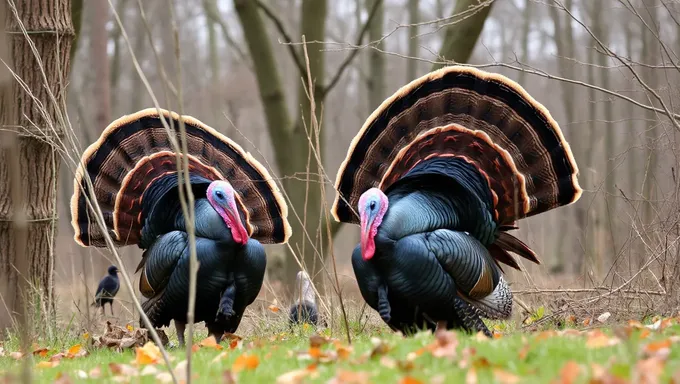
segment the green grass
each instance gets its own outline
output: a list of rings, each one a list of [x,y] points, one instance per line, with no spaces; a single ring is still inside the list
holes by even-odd
[[[512,382],[513,376],[502,376],[503,372],[519,377],[521,383],[549,383],[558,378],[563,367],[570,361],[578,363],[580,368],[576,383],[587,382],[593,375],[592,364],[598,364],[617,377],[633,382],[644,356],[645,346],[652,342],[669,340],[678,343],[673,336],[680,335],[680,325],[674,324],[662,330],[652,331],[633,329],[613,326],[602,331],[610,337],[618,337],[618,344],[596,348],[587,346],[588,340],[595,341],[585,333],[577,336],[557,334],[553,331],[530,333],[511,331],[494,340],[483,340],[476,335],[456,334],[458,342],[454,358],[436,357],[426,349],[436,339],[430,333],[422,333],[406,338],[384,330],[375,330],[354,336],[352,352],[346,360],[318,364],[313,377],[308,377],[304,382],[325,383],[341,370],[370,373],[370,382],[393,383],[408,375],[425,383],[436,377],[448,382],[464,382],[472,366],[479,382]],[[308,367],[313,361],[298,358],[298,352],[309,351],[311,329],[300,329],[244,338],[241,349],[230,349],[227,342],[222,343],[227,356],[216,363],[212,361],[221,351],[203,348],[193,353],[192,364],[197,382],[221,382],[225,371],[231,369],[235,360],[244,353],[258,356],[259,364],[256,368],[238,373],[238,383],[274,383],[279,376],[287,372]],[[96,367],[101,367],[101,380],[111,382],[110,363],[129,364],[136,358],[133,350],[120,353],[104,349],[91,349],[89,356],[69,360],[64,358],[57,367],[49,368],[37,368],[36,363],[49,359],[33,356],[29,358],[35,382],[53,382],[60,373],[66,374],[74,380],[78,378],[78,369],[87,372]],[[680,348],[673,346],[663,363],[663,382],[667,382],[672,374],[680,370]],[[363,357],[373,349],[371,338],[377,337],[390,346],[387,359]],[[8,357],[0,357],[0,369],[3,375],[20,373],[21,362]],[[418,354],[410,371],[387,364],[384,360],[405,361],[424,348],[425,352]],[[153,383],[158,382],[154,375],[129,378],[130,382]],[[175,364],[185,359],[185,350],[169,349]],[[52,350],[48,356],[59,350],[69,349],[70,345],[45,345]],[[321,351],[335,351],[333,343],[322,346]],[[11,343],[5,346],[6,354],[13,350]],[[340,338],[341,344],[346,345],[344,338]],[[162,363],[157,368],[164,371]]]

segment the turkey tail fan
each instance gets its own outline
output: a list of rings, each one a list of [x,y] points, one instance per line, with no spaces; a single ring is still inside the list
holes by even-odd
[[[75,241],[83,246],[106,247],[104,234],[97,224],[94,214],[88,206],[88,198],[94,195],[101,209],[105,223],[116,246],[139,244],[143,222],[142,212],[144,192],[157,180],[164,176],[177,173],[177,157],[163,123],[165,119],[170,127],[179,127],[180,121],[185,123],[188,161],[191,175],[209,181],[221,179],[229,181],[236,191],[237,203],[250,236],[263,243],[285,243],[292,232],[287,219],[287,205],[276,185],[265,168],[239,145],[210,127],[190,116],[181,116],[173,112],[151,108],[117,119],[104,130],[99,139],[85,150],[75,175],[73,195],[71,201],[72,226],[75,232]],[[91,192],[84,177],[87,171],[93,187]],[[173,133],[179,143],[180,135],[178,130]]]
[[[337,194],[332,210],[335,219],[342,222],[358,223],[359,219],[353,210],[363,192],[372,187],[379,187],[384,191],[421,161],[435,157],[458,157],[473,165],[488,182],[494,201],[494,218],[501,228],[511,229],[516,220],[578,201],[582,191],[577,181],[578,169],[570,149],[558,125],[547,110],[515,82],[501,75],[461,66],[450,66],[430,73],[401,88],[372,113],[352,142],[338,173],[335,186]],[[514,242],[505,242],[513,247],[508,251],[525,250]]]

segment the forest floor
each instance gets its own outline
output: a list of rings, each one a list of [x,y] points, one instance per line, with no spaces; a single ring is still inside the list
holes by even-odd
[[[530,332],[514,329],[514,323],[493,323],[494,339],[457,332],[420,333],[408,338],[393,333],[384,327],[354,327],[351,346],[344,335],[331,335],[329,328],[317,331],[310,326],[290,328],[284,325],[273,327],[267,332],[258,331],[241,339],[233,337],[215,345],[214,340],[197,337],[192,356],[193,382],[256,383],[403,383],[547,383],[680,383],[680,318],[649,319],[645,324],[635,321],[599,328],[592,325],[583,329],[546,329]],[[105,348],[93,348],[91,341],[97,337],[84,334],[72,339],[44,345],[34,344],[32,353],[21,355],[16,340],[10,338],[0,350],[0,382],[17,382],[24,362],[31,368],[34,382],[71,383],[91,379],[113,382],[167,383],[172,382],[158,349],[152,344],[119,352]],[[186,375],[186,349],[168,347],[173,367],[181,383]]]

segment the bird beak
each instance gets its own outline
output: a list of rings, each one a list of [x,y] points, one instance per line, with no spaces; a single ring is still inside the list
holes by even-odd
[[[230,227],[233,238],[236,243],[241,245],[245,245],[248,241],[249,236],[245,228],[240,219],[235,200],[232,200],[229,204],[229,208],[225,212],[229,219],[230,223]]]
[[[371,235],[371,229],[373,221],[373,218],[369,216],[366,220],[361,220],[361,235],[360,242],[362,254],[362,258],[366,261],[370,260],[374,256],[375,250],[375,244],[374,239]]]

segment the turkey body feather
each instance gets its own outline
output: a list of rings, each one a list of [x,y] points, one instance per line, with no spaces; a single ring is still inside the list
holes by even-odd
[[[519,269],[519,265],[510,252],[538,264],[539,259],[529,247],[510,234],[517,220],[575,202],[581,194],[576,163],[559,127],[548,111],[517,84],[502,76],[467,67],[451,66],[428,74],[403,87],[384,102],[367,120],[352,142],[336,179],[337,196],[331,211],[337,221],[361,224],[361,241],[352,254],[352,264],[362,296],[391,328],[405,332],[440,326],[490,333],[480,318],[508,318],[512,311],[512,294],[504,278],[501,263]]]

